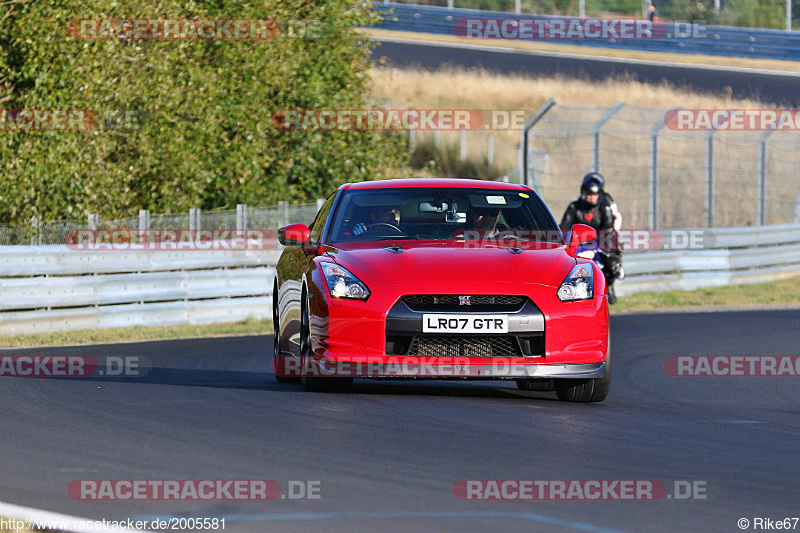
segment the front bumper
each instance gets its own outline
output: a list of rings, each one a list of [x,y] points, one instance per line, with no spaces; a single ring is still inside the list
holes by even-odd
[[[404,356],[368,357],[360,356],[344,357],[340,356],[335,359],[321,358],[311,358],[302,363],[299,358],[293,357],[286,359],[281,375],[289,377],[337,377],[360,378],[409,379],[554,379],[586,379],[601,378],[605,376],[606,362],[583,364],[539,364],[519,361],[520,358],[491,358],[490,362],[485,359],[465,358],[420,357]]]

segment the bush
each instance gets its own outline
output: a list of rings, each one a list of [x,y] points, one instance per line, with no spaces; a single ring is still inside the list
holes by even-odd
[[[367,49],[350,26],[373,19],[363,4],[352,0],[330,0],[318,3],[296,0],[242,3],[225,0],[165,1],[154,3],[149,0],[98,0],[78,9],[73,1],[51,0],[47,2],[5,3],[0,13],[0,107],[7,109],[89,109],[104,113],[120,110],[141,113],[146,122],[134,131],[78,132],[0,132],[0,223],[26,223],[34,214],[44,219],[77,218],[93,211],[105,219],[133,215],[140,207],[162,212],[184,211],[193,206],[208,209],[243,203],[273,204],[280,200],[300,201],[322,197],[343,182],[377,178],[404,159],[401,140],[376,132],[281,132],[269,122],[273,111],[291,109],[365,108],[369,86]],[[69,37],[66,24],[74,18],[132,18],[269,18],[283,21],[303,19],[325,20],[327,30],[321,39],[306,40],[281,37],[270,41],[76,40]]]

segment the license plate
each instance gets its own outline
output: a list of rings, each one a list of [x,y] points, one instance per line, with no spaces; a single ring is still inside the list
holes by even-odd
[[[423,333],[508,333],[508,315],[502,315],[445,314],[423,314]]]

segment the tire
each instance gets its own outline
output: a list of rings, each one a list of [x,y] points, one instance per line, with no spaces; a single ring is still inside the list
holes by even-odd
[[[280,325],[279,318],[278,293],[277,279],[275,282],[273,294],[273,330],[274,328],[273,361],[275,378],[278,383],[298,383],[300,382],[299,378],[280,376],[277,373],[277,361],[280,356]]]
[[[612,305],[617,303],[617,299],[613,282],[612,284],[608,285],[608,303]]]
[[[300,380],[304,390],[310,392],[343,392],[347,390],[352,386],[353,378],[307,376],[303,375]],[[302,372],[311,367],[306,363],[306,359],[312,354],[312,344],[310,332],[310,321],[305,288],[301,297],[300,357]]]
[[[607,397],[609,392],[611,379],[611,343],[609,337],[609,346],[606,361],[605,374],[603,378],[588,379],[580,380],[555,380],[555,388],[558,399],[562,401],[587,403],[594,402],[603,402]]]

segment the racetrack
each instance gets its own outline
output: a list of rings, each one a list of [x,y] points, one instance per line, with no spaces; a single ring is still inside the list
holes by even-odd
[[[769,103],[800,106],[800,94],[797,89],[800,78],[800,73],[639,60],[549,52],[529,51],[496,47],[380,37],[374,37],[380,44],[373,53],[373,59],[385,58],[385,65],[404,68],[415,66],[427,69],[437,69],[448,66],[471,68],[478,67],[505,74],[520,74],[533,77],[542,76],[558,76],[584,78],[595,82],[622,76],[630,76],[642,83],[659,84],[666,82],[702,93],[723,94],[730,90],[733,97],[754,99]]]
[[[601,404],[567,404],[556,401],[554,393],[522,393],[509,383],[385,382],[357,381],[352,394],[305,394],[298,385],[278,385],[268,370],[272,344],[271,336],[190,340],[0,351],[0,355],[55,354],[145,356],[155,367],[146,378],[132,380],[0,378],[2,434],[0,500],[94,519],[182,515],[227,518],[226,530],[237,531],[597,531],[736,531],[739,517],[797,517],[800,494],[800,378],[681,378],[668,376],[662,366],[669,355],[798,355],[800,310],[763,311],[613,316],[614,378],[609,399]],[[460,479],[644,479],[706,481],[707,500],[635,502],[462,502],[453,495],[453,484]],[[73,479],[275,479],[284,488],[288,480],[320,480],[321,500],[254,502],[87,502],[70,500],[65,488]]]

